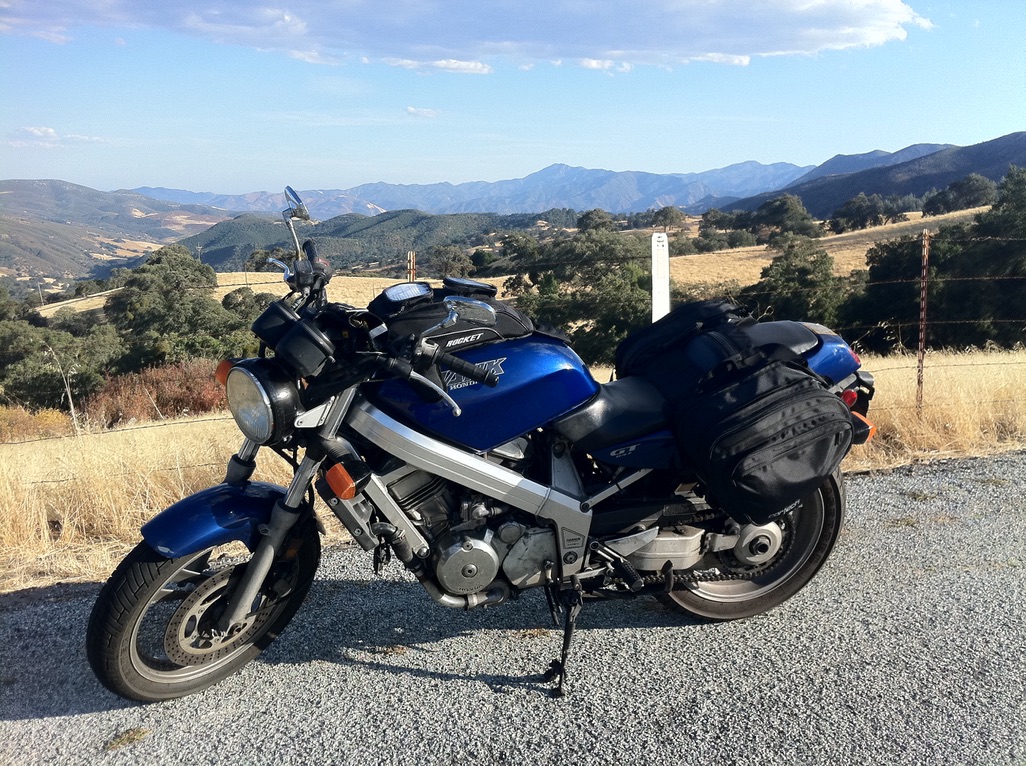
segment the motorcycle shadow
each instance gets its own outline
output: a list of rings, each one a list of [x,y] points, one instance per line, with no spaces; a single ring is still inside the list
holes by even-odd
[[[549,662],[560,654],[563,627],[552,623],[543,593],[536,589],[502,605],[465,612],[436,605],[417,582],[390,568],[382,579],[364,579],[363,565],[359,576],[316,580],[304,605],[279,638],[263,653],[256,663],[301,665],[322,661],[400,677],[482,683],[498,694],[517,689],[546,695],[551,685],[541,677]],[[86,624],[101,583],[58,584],[0,595],[0,721],[26,720],[115,711],[141,705],[120,698],[104,689],[91,673],[84,649]],[[576,664],[594,652],[607,652],[608,633],[631,634],[638,629],[688,629],[700,625],[671,612],[650,597],[624,601],[587,601],[578,620],[571,663]]]
[[[543,677],[551,660],[558,658],[562,645],[563,621],[553,624],[544,593],[537,588],[498,606],[464,611],[436,605],[417,582],[385,574],[387,579],[333,579],[316,581],[302,609],[282,637],[263,654],[260,661],[270,664],[302,664],[319,661],[418,680],[480,682],[499,694],[516,689],[548,695],[552,684]],[[650,596],[627,600],[586,600],[577,622],[570,663],[598,652],[605,652],[607,633],[620,633],[621,642],[640,629],[688,629],[703,624],[670,611]]]
[[[132,707],[135,703],[123,700],[105,690],[92,674],[85,655],[85,631],[92,605],[101,587],[101,583],[80,583],[31,588],[0,595],[0,721],[25,720],[103,712]]]

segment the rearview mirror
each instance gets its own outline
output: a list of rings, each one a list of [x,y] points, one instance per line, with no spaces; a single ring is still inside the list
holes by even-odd
[[[306,221],[310,221],[310,215],[308,210],[296,191],[290,186],[286,186],[284,191],[288,207],[283,213],[287,214],[291,218],[295,218]]]
[[[447,319],[447,324],[455,323],[456,320],[462,320],[478,326],[494,327],[497,320],[495,309],[491,305],[475,299],[459,296],[451,296],[444,299],[444,304],[449,311],[451,322]]]

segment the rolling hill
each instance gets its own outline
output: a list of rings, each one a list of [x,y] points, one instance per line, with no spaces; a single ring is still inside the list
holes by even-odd
[[[1011,166],[1026,166],[1026,132],[1018,132],[986,142],[966,147],[950,147],[900,163],[839,175],[828,175],[798,182],[775,192],[759,194],[724,206],[724,210],[754,210],[763,203],[784,192],[798,196],[812,215],[822,219],[829,218],[835,210],[861,192],[883,196],[913,194],[919,197],[933,189],[940,190],[974,172],[998,182]]]
[[[206,229],[228,217],[223,211],[201,206],[172,203],[133,193],[107,193],[59,180],[10,180],[0,182],[0,267],[10,273],[27,273],[79,277],[128,263],[150,249]]]

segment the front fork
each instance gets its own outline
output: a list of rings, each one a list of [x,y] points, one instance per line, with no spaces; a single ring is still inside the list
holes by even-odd
[[[218,630],[228,633],[232,626],[241,622],[250,612],[264,582],[281,550],[288,533],[300,518],[306,495],[323,461],[323,456],[315,458],[306,455],[297,468],[284,498],[275,503],[268,523],[259,527],[261,538],[237,586],[229,597],[227,605],[217,624]],[[326,405],[318,432],[319,437],[329,439],[336,434],[356,394],[354,386],[334,397]],[[234,484],[247,482],[255,469],[255,461],[260,445],[246,439],[237,454],[230,459],[225,483]]]

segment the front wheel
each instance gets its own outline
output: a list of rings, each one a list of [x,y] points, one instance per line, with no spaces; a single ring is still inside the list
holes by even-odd
[[[175,559],[164,558],[141,542],[120,564],[102,589],[91,613],[86,636],[87,657],[97,678],[110,690],[129,699],[151,702],[187,696],[226,678],[254,658],[276,638],[299,608],[312,583],[320,557],[320,540],[315,524],[310,520],[298,523],[282,548],[287,552],[275,562],[247,618],[227,636],[213,628],[226,603],[226,597],[240,577],[249,557],[227,549],[210,549]]]
[[[840,472],[836,471],[816,491],[802,500],[796,508],[771,524],[753,531],[753,541],[761,541],[758,535],[763,534],[774,552],[764,561],[740,561],[731,553],[718,553],[711,567],[695,574],[694,579],[659,597],[663,603],[692,617],[710,621],[723,621],[750,617],[767,611],[784,602],[804,587],[818,571],[834,547],[843,522],[845,501]]]

